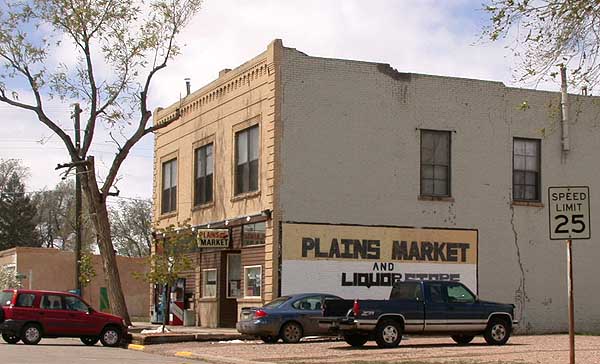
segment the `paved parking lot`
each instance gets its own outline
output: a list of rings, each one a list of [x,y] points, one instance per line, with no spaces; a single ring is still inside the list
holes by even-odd
[[[409,337],[404,339],[399,347],[394,349],[378,349],[374,342],[370,342],[363,348],[352,348],[342,341],[316,342],[305,342],[298,344],[266,344],[256,341],[232,343],[183,343],[146,346],[145,351],[166,355],[185,354],[191,358],[203,359],[209,362],[257,363],[340,363],[365,364],[369,363],[444,364],[476,363],[503,364],[531,363],[550,364],[569,363],[568,335],[540,335],[538,336],[515,336],[510,339],[509,344],[500,347],[488,346],[482,338],[476,338],[470,346],[458,346],[448,337]],[[581,364],[600,364],[600,336],[576,336],[576,363]]]

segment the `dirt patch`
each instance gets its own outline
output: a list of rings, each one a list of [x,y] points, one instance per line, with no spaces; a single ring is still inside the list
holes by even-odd
[[[329,363],[360,364],[497,364],[563,364],[569,361],[568,335],[541,335],[537,336],[513,336],[506,346],[488,346],[482,338],[476,338],[470,345],[462,346],[457,345],[448,337],[405,337],[398,348],[390,349],[379,349],[373,341],[361,348],[352,348],[342,341],[316,342],[305,342],[297,344],[266,344],[256,341],[246,341],[239,343],[188,343],[153,345],[146,347],[146,351],[167,355],[173,355],[177,352],[184,351],[217,358],[222,362],[271,363],[299,363],[306,364]],[[576,359],[578,364],[597,364],[600,357],[600,336],[576,336]]]

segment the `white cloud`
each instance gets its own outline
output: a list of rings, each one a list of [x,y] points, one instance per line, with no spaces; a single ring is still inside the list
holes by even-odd
[[[307,0],[298,1],[260,0],[251,1],[207,0],[202,11],[181,35],[183,53],[155,78],[150,95],[150,109],[168,106],[185,94],[184,78],[191,77],[194,90],[216,78],[220,69],[236,67],[264,50],[273,39],[282,38],[285,46],[296,48],[310,55],[326,57],[343,58],[389,63],[400,71],[495,80],[511,84],[510,63],[510,52],[500,43],[472,45],[479,39],[482,18],[480,1],[421,1],[417,0],[330,1]],[[44,147],[31,141],[50,135],[50,131],[28,114],[0,105],[0,114],[6,122],[0,132],[0,157],[15,157],[23,159],[33,170],[29,189],[37,189],[44,186],[52,187],[58,180],[58,173],[54,171],[55,163],[67,161],[56,136]],[[152,136],[147,136],[134,150],[121,169],[119,186],[122,196],[137,196],[150,197],[152,186]],[[114,150],[106,131],[100,131],[94,146],[101,172],[106,170]],[[54,106],[68,124],[68,105]],[[72,55],[66,45],[61,57],[72,62]]]

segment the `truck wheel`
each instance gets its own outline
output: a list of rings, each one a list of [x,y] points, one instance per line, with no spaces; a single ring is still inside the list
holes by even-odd
[[[278,342],[279,338],[278,336],[261,336],[260,338],[264,343],[269,344],[274,344]]]
[[[352,346],[353,347],[360,347],[364,345],[368,340],[368,336],[367,335],[355,334],[345,334],[344,337],[345,342]]]
[[[40,342],[42,338],[42,334],[40,326],[36,324],[30,323],[25,325],[22,329],[21,338],[24,344],[29,345],[35,345]]]
[[[301,325],[295,322],[288,322],[282,327],[280,336],[285,343],[298,343],[303,335],[303,330]]]
[[[389,319],[381,321],[376,328],[375,339],[378,346],[382,348],[392,348],[398,346],[402,338],[402,328],[399,322],[392,320]]]
[[[3,340],[9,344],[15,344],[19,342],[20,340],[20,338],[16,336],[11,335],[4,333],[2,333],[2,336]]]
[[[474,338],[474,336],[470,335],[464,335],[460,334],[462,335],[454,335],[450,337],[458,344],[461,345],[466,345],[470,343]]]
[[[504,345],[508,340],[510,336],[511,332],[511,327],[506,319],[497,318],[493,318],[489,323],[484,333],[484,338],[486,342],[490,345]]]

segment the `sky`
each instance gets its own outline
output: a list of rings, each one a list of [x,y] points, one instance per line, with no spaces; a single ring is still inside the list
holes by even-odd
[[[482,0],[373,0],[369,1],[349,0],[340,1],[328,0],[206,0],[201,11],[180,35],[180,42],[183,46],[181,54],[158,74],[150,90],[149,109],[169,106],[185,94],[185,78],[191,78],[192,92],[217,78],[220,69],[234,68],[262,52],[273,39],[280,38],[285,46],[297,49],[312,56],[350,59],[388,63],[399,71],[500,81],[510,86],[522,86],[513,81],[511,69],[514,65],[512,54],[503,41],[492,43],[481,38],[481,30],[488,18],[482,7]],[[18,158],[30,169],[30,176],[26,183],[27,191],[51,189],[61,180],[60,172],[54,169],[57,164],[69,160],[61,140],[31,114],[0,103],[0,158]],[[153,136],[148,135],[135,146],[122,167],[117,185],[121,196],[133,198],[151,198],[152,188]],[[107,171],[114,155],[115,146],[108,134],[111,129],[103,125],[91,149],[101,174]],[[54,100],[47,103],[49,112],[60,120],[69,134],[73,132],[70,114],[72,107]],[[73,50],[66,45],[48,61],[51,65],[73,57]],[[25,101],[32,96],[19,89],[19,97]]]

